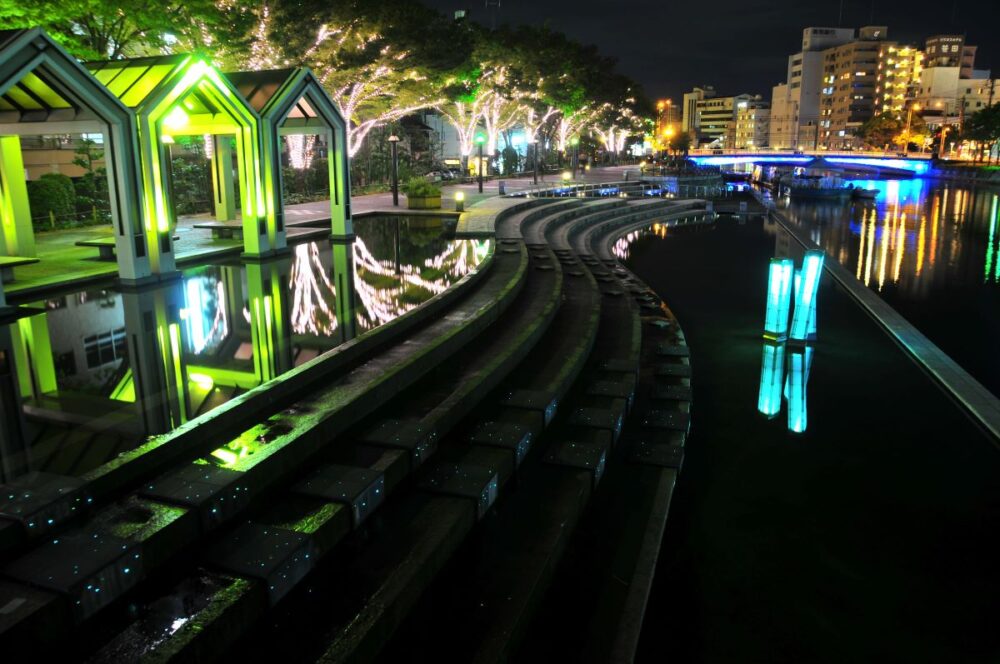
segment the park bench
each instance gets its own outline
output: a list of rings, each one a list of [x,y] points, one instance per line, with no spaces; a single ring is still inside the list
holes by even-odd
[[[88,247],[96,247],[99,251],[99,260],[106,261],[112,261],[116,260],[115,247],[116,249],[116,242],[114,237],[101,237],[92,239],[82,240],[75,242],[75,246]],[[179,236],[174,236],[173,239],[175,242],[179,240]]]
[[[242,238],[243,227],[241,221],[233,220],[229,221],[217,221],[205,222],[193,224],[193,228],[200,229],[207,229],[211,230],[213,239],[231,239],[238,235]]]
[[[14,276],[13,269],[19,267],[40,262],[38,258],[29,257],[7,256],[0,256],[0,279],[4,283],[9,283],[14,281]]]

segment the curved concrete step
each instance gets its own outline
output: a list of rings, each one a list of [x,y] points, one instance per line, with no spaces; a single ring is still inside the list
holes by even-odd
[[[46,604],[68,624],[84,621],[149,577],[171,558],[207,533],[238,517],[282,482],[290,480],[326,443],[434,368],[443,359],[493,324],[516,297],[523,284],[527,267],[526,251],[496,254],[494,266],[472,292],[454,304],[448,316],[426,322],[422,328],[412,324],[408,342],[374,353],[332,382],[237,436],[255,452],[245,457],[236,454],[227,468],[182,461],[128,500],[137,501],[142,511],[131,510],[135,520],[121,522],[119,503],[102,509],[76,530],[45,543],[8,564],[4,572],[22,583],[44,587],[48,593]],[[34,631],[24,624],[46,625],[39,610],[6,615],[1,627],[30,636]],[[198,441],[181,458],[206,453],[233,437]],[[82,550],[78,561],[64,548],[77,546],[77,542],[95,542],[93,549]],[[84,572],[63,570],[67,565],[80,567]],[[128,560],[113,552],[126,551]]]

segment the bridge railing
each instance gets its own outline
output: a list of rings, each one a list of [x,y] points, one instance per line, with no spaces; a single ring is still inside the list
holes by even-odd
[[[872,157],[922,159],[929,159],[933,156],[928,153],[875,150],[851,150],[847,151],[817,150],[769,149],[694,149],[689,151],[690,156],[783,156],[792,155],[842,157]]]

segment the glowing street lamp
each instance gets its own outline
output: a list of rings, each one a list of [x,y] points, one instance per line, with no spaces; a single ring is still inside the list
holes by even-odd
[[[397,135],[390,135],[387,139],[391,146],[392,172],[392,184],[393,206],[398,207],[399,203],[398,172],[398,156],[397,145],[400,139]]]

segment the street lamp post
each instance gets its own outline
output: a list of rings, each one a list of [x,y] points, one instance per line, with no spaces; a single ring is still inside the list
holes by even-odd
[[[476,142],[478,146],[478,167],[477,172],[478,190],[479,194],[483,193],[483,145],[486,139],[481,135],[476,136]]]
[[[537,137],[532,137],[533,151],[533,181],[534,185],[538,184],[539,171],[538,160],[538,142]]]
[[[398,207],[399,203],[398,170],[398,156],[397,145],[400,139],[397,135],[390,135],[387,140],[389,141],[391,146],[392,174],[392,186],[393,206]]]
[[[920,110],[919,104],[912,104],[909,108],[907,118],[905,137],[906,142],[904,146],[904,150],[908,155],[911,135],[911,129],[913,110]]]
[[[574,181],[577,176],[577,171],[579,164],[579,144],[580,142],[578,137],[574,137],[571,142],[571,143],[574,148],[573,165],[572,172]]]

